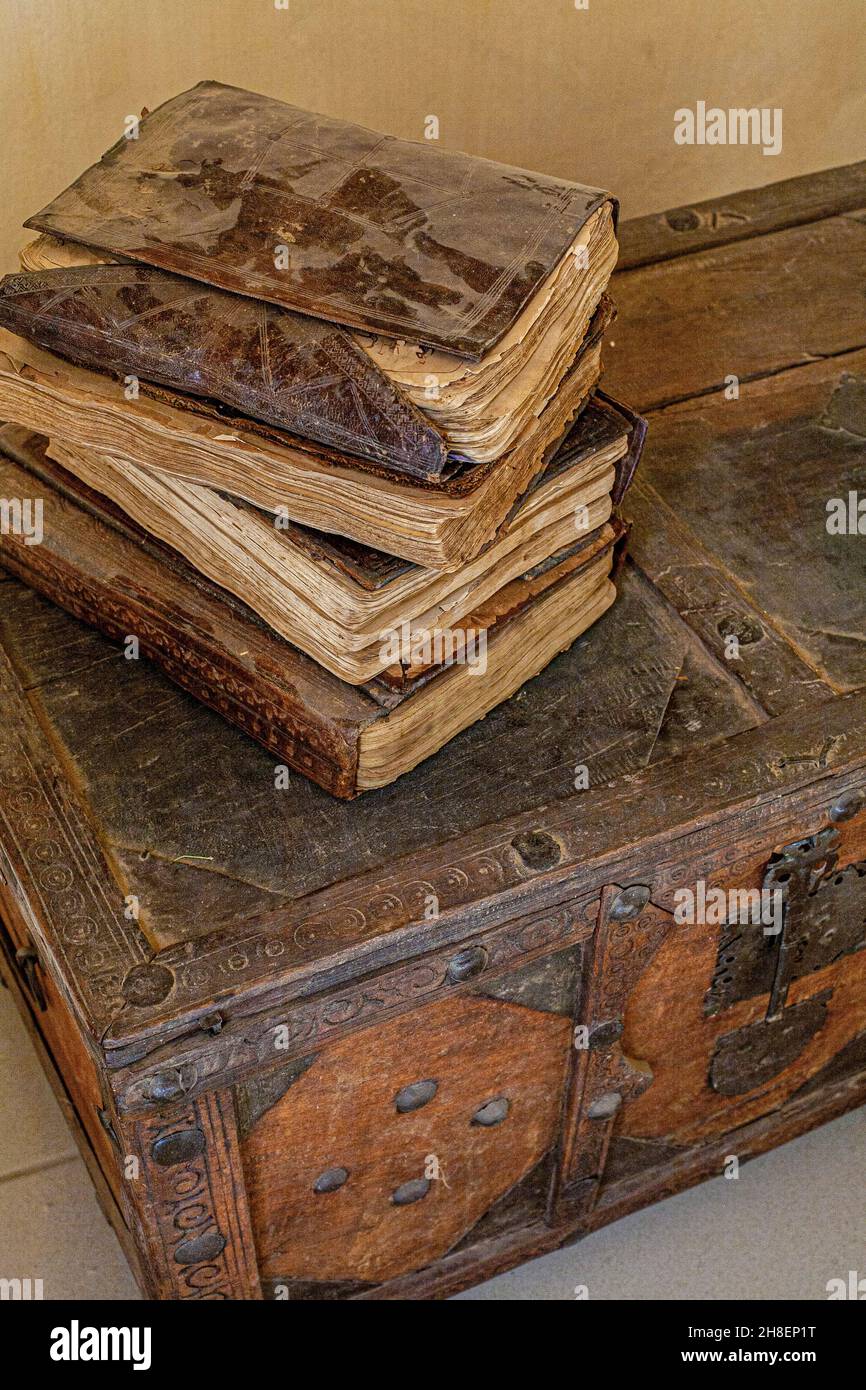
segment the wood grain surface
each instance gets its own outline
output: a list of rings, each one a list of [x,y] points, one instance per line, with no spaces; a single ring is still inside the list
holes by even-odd
[[[779,1053],[775,1074],[732,1095],[710,1083],[724,1038],[744,1038],[744,1049],[773,1023],[765,990],[707,1009],[721,938],[717,926],[672,924],[676,891],[703,878],[709,886],[757,887],[793,845],[832,843],[827,891],[855,904],[866,855],[866,672],[862,536],[829,532],[827,501],[863,493],[866,315],[863,309],[862,166],[694,209],[699,226],[636,227],[618,280],[619,322],[607,382],[638,406],[652,407],[647,455],[625,511],[632,513],[631,557],[614,610],[539,678],[397,786],[341,806],[302,778],[274,787],[274,758],[138,662],[9,578],[0,578],[1,699],[22,731],[49,827],[74,830],[104,890],[97,946],[65,950],[62,901],[36,891],[40,862],[23,847],[9,855],[7,828],[3,902],[14,899],[34,930],[43,967],[102,1046],[101,1084],[125,1133],[144,1132],[159,1117],[217,1103],[219,1124],[209,1108],[213,1153],[229,1172],[215,1220],[228,1236],[223,1286],[230,1296],[258,1297],[253,1245],[267,1295],[288,1297],[437,1298],[720,1171],[727,1153],[746,1159],[866,1099],[863,950],[851,949],[791,979],[783,1011],[812,1029]],[[171,1261],[158,1185],[126,1205],[154,1288],[187,1297]],[[413,1134],[420,1160],[440,1146],[447,1180],[407,1207],[390,1203]],[[573,1014],[539,1004],[540,975],[558,952],[581,952]],[[481,1134],[463,1125],[469,1106],[513,1089],[529,1106]],[[121,913],[125,892],[140,899],[142,925],[126,943],[106,931],[104,904]],[[393,1104],[401,1086],[433,1077],[442,1095],[407,1115]],[[350,1180],[328,1195],[310,1185],[327,1167],[346,1166]],[[602,1029],[587,1057],[570,1047],[573,1025]],[[623,894],[646,894],[633,918],[617,918]],[[20,764],[10,756],[5,785],[18,789]],[[274,1035],[288,1029],[289,1048],[275,1056]],[[725,392],[725,376],[739,377],[739,395]],[[14,820],[15,847],[30,821]]]
[[[263,1277],[284,1279],[347,1280],[376,1283],[405,1273],[445,1254],[494,1202],[524,1177],[553,1145],[557,1131],[570,1029],[568,1018],[497,1001],[465,997],[442,1001],[331,1046],[257,1123],[242,1148]],[[436,1082],[436,1095],[423,1107],[401,1114],[394,1100],[403,1087],[425,1080]],[[392,1197],[405,1182],[423,1179],[434,1172],[425,1195],[408,1205],[396,1205]],[[507,1101],[508,1113],[498,1125],[473,1124],[473,1116],[498,1098]],[[344,1167],[349,1176],[337,1191],[318,1193],[313,1187],[323,1171]]]

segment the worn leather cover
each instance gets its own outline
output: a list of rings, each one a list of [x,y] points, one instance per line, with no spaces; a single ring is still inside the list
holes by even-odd
[[[599,190],[422,143],[404,141],[217,82],[206,81],[165,103],[142,120],[137,139],[122,139],[26,225],[330,321],[434,346],[475,359],[499,340],[571,244],[585,221],[610,196]]]
[[[124,377],[130,374],[227,405],[241,413],[323,445],[423,479],[440,475],[448,450],[436,427],[369,360],[343,329],[262,302],[227,293],[147,266],[115,264],[13,274],[0,281],[0,324],[30,341],[83,365]]]
[[[648,429],[648,421],[629,407],[611,397],[601,390],[597,390],[591,402],[592,414],[587,418],[588,412],[584,412],[585,432],[581,434],[580,441],[584,448],[599,447],[609,433],[612,426],[618,422],[629,430],[629,451],[615,464],[616,476],[611,495],[614,506],[618,506],[628,490],[641,459]]]

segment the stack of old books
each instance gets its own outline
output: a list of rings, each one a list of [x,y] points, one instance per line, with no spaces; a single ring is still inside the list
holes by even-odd
[[[23,499],[37,491],[44,510],[39,538],[10,527],[0,543],[0,562],[59,603],[118,638],[133,639],[176,680],[329,790],[345,797],[393,781],[516,690],[605,612],[615,596],[611,573],[623,529],[614,512],[638,460],[644,425],[629,411],[596,392],[603,335],[613,310],[604,292],[616,259],[615,203],[603,192],[382,135],[209,81],[161,106],[27,225],[40,233],[0,288],[0,418],[13,422],[0,437],[0,496]]]

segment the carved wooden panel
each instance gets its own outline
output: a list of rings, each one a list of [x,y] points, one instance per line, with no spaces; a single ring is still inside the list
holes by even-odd
[[[526,963],[560,954],[554,949],[590,936],[598,914],[598,900],[593,898],[556,906],[547,911],[524,916],[473,936],[469,942],[431,952],[332,990],[323,990],[310,999],[291,1000],[258,1016],[222,1019],[219,1029],[212,1037],[201,1031],[163,1050],[159,1061],[139,1070],[134,1067],[112,1073],[112,1082],[121,1110],[142,1109],[157,1101],[198,1094],[215,1084],[226,1085],[244,1079],[258,1067],[272,1068],[276,1058],[303,1057],[359,1027],[380,1023],[390,1016],[489,980],[489,987],[494,993],[504,988],[502,972],[508,967],[508,980],[524,979],[520,972]],[[441,940],[448,928],[440,926],[436,934]]]
[[[143,1251],[145,1268],[149,1271],[153,1298],[184,1300],[259,1299],[261,1292],[241,1173],[234,1108],[230,1091],[214,1091],[201,1099],[123,1126],[119,1138],[126,1160],[137,1160],[127,1175],[122,1195],[132,1230]]]
[[[440,1002],[333,1044],[289,1083],[282,1097],[259,1117],[241,1145],[262,1277],[288,1284],[296,1280],[380,1282],[422,1266],[446,1253],[504,1195],[537,1165],[556,1139],[571,1032],[569,1016],[484,997],[465,995]]]
[[[47,973],[40,962],[22,918],[14,903],[9,902],[0,916],[0,951],[5,959],[6,967],[22,990],[22,1005],[29,1009],[32,1029],[40,1034],[52,1057],[84,1131],[115,1198],[119,1196],[118,1154],[105,1123],[107,1101],[93,1055],[65,1000],[51,975]]]
[[[651,887],[647,884],[632,884],[625,887],[611,886],[603,894],[599,923],[592,945],[577,1018],[582,1037],[576,1034],[557,1181],[552,1197],[551,1214],[555,1211],[560,1198],[587,1211],[593,1204],[606,1163],[609,1145],[621,1107],[634,1102],[653,1083],[652,1069],[638,1052],[631,1055],[622,1042],[623,1018],[628,998],[673,926],[670,915],[650,902]]]
[[[137,924],[125,917],[123,892],[109,872],[101,846],[80,800],[59,764],[51,744],[36,719],[10,661],[0,649],[0,893],[39,945],[44,943],[62,973],[79,1013],[96,1034],[123,1003],[122,982],[130,967],[147,957],[148,944]]]

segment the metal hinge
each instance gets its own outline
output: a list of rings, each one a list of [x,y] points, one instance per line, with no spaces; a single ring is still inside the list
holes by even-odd
[[[17,975],[20,983],[30,1000],[41,1013],[47,1010],[47,1003],[41,981],[37,972],[41,965],[37,952],[30,938],[26,937],[24,946],[18,947],[6,921],[0,915],[0,948]]]
[[[100,1124],[108,1136],[112,1144],[119,1154],[121,1150],[119,1138],[115,1129],[108,1109],[96,1105],[95,1107],[97,1116]]]
[[[15,962],[23,984],[30,998],[40,1012],[47,1011],[47,1002],[38,972],[40,965],[38,954],[32,944],[25,946],[15,951]]]

